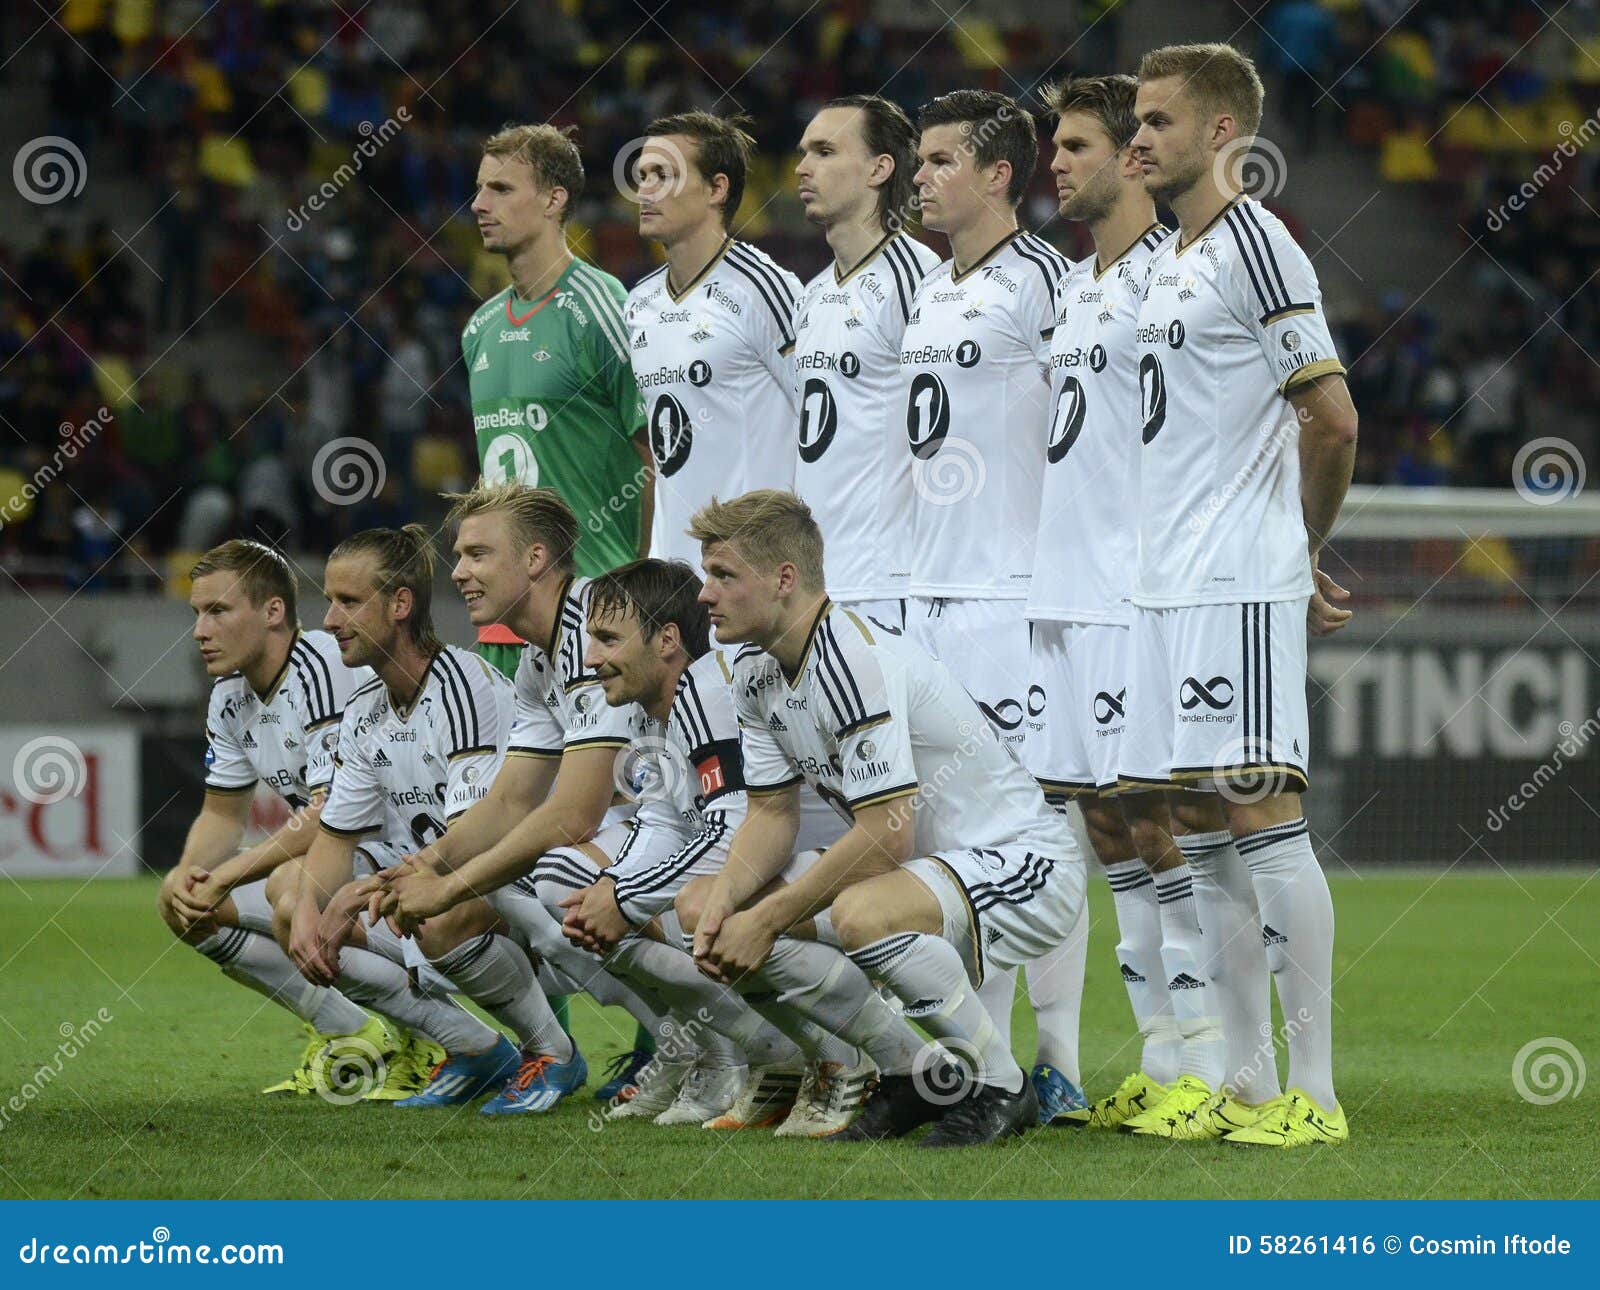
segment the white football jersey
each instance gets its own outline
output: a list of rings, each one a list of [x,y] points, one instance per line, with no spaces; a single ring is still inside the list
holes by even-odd
[[[334,637],[323,630],[297,631],[285,664],[264,695],[257,695],[240,673],[218,679],[212,689],[207,718],[206,789],[215,793],[252,792],[261,781],[297,810],[326,788],[332,774],[338,724],[351,693],[372,676],[369,668],[351,669],[343,664]]]
[[[1285,394],[1312,379],[1345,371],[1334,348],[1314,270],[1279,219],[1251,198],[1240,198],[1185,247],[1170,237],[1152,256],[1136,335],[1142,420],[1139,505],[1139,557],[1132,602],[1150,607],[1282,600],[1307,596],[1313,590],[1300,495],[1298,420]]]
[[[908,236],[892,233],[845,275],[832,264],[808,283],[797,310],[795,364],[801,422],[794,490],[810,506],[823,534],[826,584],[832,596],[841,601],[904,598],[909,588],[911,481],[899,395],[901,342],[918,285],[940,259],[932,249]]]
[[[640,924],[667,908],[680,885],[683,873],[704,860],[725,860],[729,841],[747,811],[738,720],[734,707],[732,657],[715,648],[683,670],[668,720],[663,724],[646,716],[647,732],[633,747],[629,770],[633,793],[639,804],[634,838],[674,836],[680,845],[671,855],[636,856],[626,843],[611,870],[618,904],[629,920]]]
[[[1139,384],[1134,339],[1150,255],[1170,233],[1158,223],[1147,230],[1112,264],[1098,272],[1093,255],[1073,267],[1058,292],[1056,324],[1050,347],[1051,415],[1042,468],[1043,481],[1033,572],[1027,610],[1030,619],[1126,625],[1137,547]]]
[[[629,293],[626,310],[634,375],[643,399],[656,469],[652,554],[659,558],[678,558],[699,570],[700,546],[684,533],[694,512],[715,496],[725,500],[759,488],[791,489],[794,477],[794,428],[793,317],[800,281],[752,245],[729,238],[693,281],[674,293],[665,266],[644,278]]]
[[[1055,292],[1071,263],[1038,237],[1018,230],[958,276],[951,260],[939,265],[922,281],[901,343],[901,405],[913,480],[911,595],[932,597],[1025,599],[1028,594],[1039,509],[1040,475],[1049,411],[1049,344],[1055,321]]]
[[[591,579],[575,576],[567,581],[550,641],[526,645],[515,674],[515,719],[507,754],[558,760],[567,749],[590,747],[626,748],[646,732],[647,715],[637,703],[609,707],[597,675],[583,664],[589,641],[586,626]]]
[[[1047,806],[1037,783],[1002,742],[973,699],[943,665],[903,638],[876,634],[855,614],[825,602],[811,628],[797,676],[788,677],[774,657],[749,644],[735,655],[735,691],[748,793],[773,792],[805,781],[844,812],[902,797],[915,796],[915,854],[923,857],[944,850],[1021,845],[1050,856],[1067,856],[1073,847],[1065,820]]]
[[[504,758],[512,723],[513,703],[511,683],[475,654],[448,644],[435,655],[419,687],[402,708],[396,707],[384,682],[375,678],[352,694],[341,722],[332,784],[320,818],[323,828],[349,837],[377,831],[378,840],[403,851],[413,851],[436,840],[456,818],[486,794]]]

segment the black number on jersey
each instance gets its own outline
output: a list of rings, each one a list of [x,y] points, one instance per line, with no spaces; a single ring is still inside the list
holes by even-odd
[[[443,835],[446,831],[445,825],[430,815],[424,813],[411,818],[410,827],[414,840],[419,848],[426,847]]]
[[[838,418],[836,403],[826,382],[818,378],[810,378],[805,382],[802,393],[799,453],[802,461],[813,464],[826,452],[836,434]]]
[[[658,397],[650,418],[650,440],[659,475],[669,477],[679,471],[686,463],[690,454],[693,438],[691,421],[685,408],[673,395],[665,393]]]
[[[1163,427],[1167,410],[1167,396],[1163,371],[1159,360],[1155,354],[1147,353],[1141,358],[1139,371],[1143,424],[1142,443],[1148,445]]]
[[[906,417],[908,440],[912,453],[919,459],[927,460],[937,454],[949,432],[950,408],[948,393],[942,381],[935,374],[923,372],[916,377],[911,386]]]
[[[1086,410],[1086,396],[1081,382],[1075,377],[1067,376],[1056,401],[1047,449],[1047,461],[1051,464],[1059,463],[1070,451],[1082,432]]]

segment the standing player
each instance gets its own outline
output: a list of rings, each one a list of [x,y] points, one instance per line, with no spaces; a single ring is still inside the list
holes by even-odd
[[[1123,726],[1128,609],[1136,547],[1138,373],[1133,337],[1151,255],[1170,233],[1158,223],[1139,165],[1128,147],[1139,124],[1133,114],[1137,82],[1131,75],[1071,79],[1048,92],[1047,103],[1058,114],[1053,165],[1062,217],[1088,224],[1096,255],[1072,268],[1059,295],[1059,314],[1051,345],[1052,411],[1028,615],[1032,622],[1033,688],[1050,699],[1051,718],[1026,741],[1026,760],[1052,802],[1078,801],[1091,843],[1110,880],[1121,936],[1118,961],[1144,1044],[1140,1070],[1128,1076],[1111,1096],[1063,1117],[1068,1123],[1113,1127],[1155,1108],[1182,1077],[1204,1098],[1222,1083],[1224,1054],[1212,1011],[1216,989],[1205,970],[1190,871],[1169,835],[1165,795],[1131,794],[1129,820],[1108,796],[1116,787],[1118,742]],[[1157,1118],[1151,1126],[1172,1133],[1172,1121]]]
[[[1345,594],[1317,570],[1317,558],[1349,486],[1355,454],[1356,417],[1323,312],[1315,272],[1278,219],[1240,191],[1237,155],[1259,128],[1264,93],[1252,62],[1225,44],[1166,47],[1145,54],[1135,111],[1141,124],[1132,144],[1151,196],[1172,208],[1180,231],[1154,252],[1136,334],[1142,415],[1138,562],[1132,601],[1126,726],[1119,755],[1119,783],[1133,787],[1214,786],[1249,874],[1282,1010],[1299,1023],[1289,1031],[1289,1089],[1226,1141],[1283,1147],[1346,1140],[1349,1130],[1332,1081],[1332,902],[1299,803],[1307,781],[1306,635],[1336,628],[1349,615],[1329,603]],[[1193,1119],[1215,1133],[1218,1094],[1193,1110]]]
[[[1004,94],[963,89],[933,100],[922,109],[917,180],[923,225],[949,238],[952,257],[928,274],[917,293],[902,342],[902,410],[913,481],[909,636],[954,673],[1019,756],[1029,725],[1043,718],[1042,696],[1029,689],[1029,628],[1024,614],[1039,510],[1040,470],[1047,434],[1049,341],[1055,324],[1055,292],[1070,263],[1040,238],[1018,229],[1016,212],[1038,160],[1032,115]],[[1076,1024],[1087,923],[1055,955],[1030,967],[1029,981],[1043,1047],[1034,1073],[1044,1115],[1052,1116],[1080,1106]],[[1002,1034],[1009,1038],[1015,978],[997,971],[984,991]]]
[[[643,399],[657,477],[652,554],[697,566],[700,551],[684,534],[692,514],[716,492],[741,492],[760,487],[790,487],[794,472],[794,313],[800,282],[754,246],[730,236],[755,142],[737,122],[696,110],[652,121],[637,166],[640,235],[663,246],[668,263],[640,281],[628,294],[626,316],[635,376]]]
[[[424,845],[486,792],[502,760],[511,720],[510,684],[477,656],[438,641],[430,619],[433,563],[428,534],[419,524],[366,531],[350,536],[330,554],[323,579],[329,606],[325,621],[347,666],[370,666],[377,676],[352,694],[340,724],[334,774],[315,839],[297,867],[297,882],[276,905],[277,927],[301,972],[316,985],[340,983],[346,992],[382,1014],[422,1032],[445,1051],[426,1089],[396,1106],[436,1106],[441,1078],[448,1080],[458,1102],[505,1083],[519,1068],[518,1051],[500,1034],[449,1000],[450,983],[433,981],[426,991],[414,987],[411,973],[427,966],[380,920],[364,926],[357,916],[367,901],[357,881],[395,863],[406,848]],[[480,948],[482,957],[528,968],[524,952],[504,937],[490,936]]]
[[[338,992],[309,985],[273,938],[269,886],[277,895],[279,867],[303,854],[314,834],[332,768],[331,743],[349,694],[366,675],[345,667],[328,633],[298,629],[296,576],[281,555],[254,541],[239,538],[207,551],[190,571],[195,638],[208,674],[215,678],[208,715],[204,806],[190,827],[183,853],[162,883],[158,909],[176,936],[221,966],[224,973],[298,1016],[307,1030],[306,1048],[294,1073],[263,1092],[307,1094],[331,1088],[329,1071],[342,1049],[368,1048],[384,1057],[385,1081],[369,1097],[403,1097],[419,1088],[421,1051],[413,1041],[401,1047],[383,1026]],[[258,783],[265,781],[294,812],[287,824],[264,842],[238,852]]]
[[[576,562],[579,572],[591,577],[647,552],[650,538],[653,467],[622,314],[627,292],[618,279],[572,256],[564,229],[582,194],[585,178],[579,151],[567,133],[548,124],[509,126],[484,141],[473,208],[485,250],[505,256],[513,284],[478,308],[462,333],[482,477],[487,481],[549,486],[559,492],[581,519]],[[505,625],[493,622],[479,629],[479,651],[509,678],[515,675],[521,643]],[[629,1062],[637,1066],[647,1057],[653,1042],[641,1031]],[[566,1023],[565,1001],[557,999],[557,1014]]]
[[[937,1117],[925,1146],[971,1146],[1021,1132],[1038,1121],[1036,1093],[975,992],[989,967],[1014,968],[1055,948],[1070,932],[1083,897],[1083,868],[1071,833],[948,669],[896,636],[877,634],[858,616],[832,606],[824,587],[822,536],[803,501],[770,490],[707,506],[694,519],[708,575],[703,595],[719,640],[752,642],[736,656],[735,691],[751,808],[698,920],[694,950],[709,972],[741,988],[766,990],[800,951],[822,959],[836,945],[864,972],[884,980],[915,1019],[975,1071],[975,1084],[941,1115],[911,1080],[885,1076],[857,1123],[838,1136],[848,1139],[900,1136]],[[807,870],[775,885],[790,859],[797,818],[796,789],[802,778],[849,809],[855,824]],[[851,1013],[813,1017],[850,1039]],[[797,941],[790,929],[813,923],[818,942]]]
[[[899,402],[901,341],[917,287],[939,260],[935,252],[903,231],[915,193],[916,129],[901,108],[880,96],[854,95],[827,103],[805,128],[796,173],[807,219],[824,230],[834,261],[807,284],[797,309],[795,365],[799,385],[800,427],[795,492],[807,502],[826,536],[827,582],[837,604],[851,608],[883,630],[898,633],[904,630],[910,555],[911,480]]]

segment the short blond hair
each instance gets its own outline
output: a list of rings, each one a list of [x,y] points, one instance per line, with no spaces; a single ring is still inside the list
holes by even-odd
[[[1232,46],[1220,42],[1168,46],[1149,51],[1142,58],[1138,71],[1139,82],[1175,77],[1183,80],[1183,92],[1191,95],[1208,115],[1225,111],[1238,122],[1240,137],[1253,137],[1258,133],[1262,118],[1264,99],[1264,86],[1252,60]]]
[[[808,505],[793,492],[762,488],[723,502],[714,497],[693,515],[687,534],[703,544],[716,543],[728,545],[753,569],[767,573],[785,562],[795,564],[803,590],[822,590],[824,583],[822,534]]]
[[[559,187],[567,192],[567,201],[561,213],[561,222],[565,225],[584,190],[585,178],[580,151],[570,136],[577,127],[559,128],[548,123],[507,125],[484,141],[481,151],[485,157],[519,160],[528,164],[539,187],[548,191]]]
[[[481,480],[467,493],[442,493],[443,498],[453,504],[446,521],[448,526],[457,527],[468,518],[491,513],[503,513],[509,518],[515,536],[524,549],[537,544],[544,544],[554,567],[568,573],[574,569],[579,536],[577,520],[568,503],[553,489],[546,487],[529,487],[513,481],[491,484]]]

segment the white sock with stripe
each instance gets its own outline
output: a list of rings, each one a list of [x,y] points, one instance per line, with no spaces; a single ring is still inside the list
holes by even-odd
[[[986,973],[982,984],[976,991],[977,997],[989,1013],[999,1043],[1010,1051],[1016,1001],[1018,969],[993,967]]]
[[[1227,1053],[1220,1016],[1216,1012],[1215,990],[1209,986],[1201,966],[1204,956],[1201,930],[1192,888],[1192,872],[1185,862],[1172,868],[1153,873],[1162,931],[1161,959],[1171,1002],[1182,1042],[1178,1073],[1195,1075],[1215,1091],[1221,1086],[1225,1073]]]
[[[866,974],[883,979],[903,1002],[908,1015],[949,1049],[963,1064],[972,1065],[978,1082],[1016,1092],[1021,1090],[1026,1076],[1001,1038],[990,1013],[971,986],[959,951],[942,937],[916,932],[895,934],[850,952],[850,957]]]
[[[1275,982],[1284,1019],[1289,1055],[1289,1085],[1303,1089],[1327,1112],[1336,1106],[1332,1067],[1332,972],[1334,913],[1327,881],[1312,849],[1305,820],[1301,818],[1240,836],[1235,844],[1248,865],[1261,915],[1266,957]]]
[[[1141,1071],[1154,1081],[1167,1086],[1178,1077],[1182,1045],[1161,956],[1162,930],[1154,880],[1143,860],[1138,858],[1105,866],[1119,927],[1118,965],[1142,1041]]]
[[[1054,950],[1027,965],[1026,974],[1029,996],[1035,1014],[1037,1030],[1037,1062],[1053,1066],[1075,1085],[1081,1087],[1079,1048],[1080,1017],[1086,964],[1089,921],[1088,902],[1085,898],[1065,941]]]
[[[1194,890],[1202,925],[1205,960],[1201,967],[1217,993],[1227,1048],[1226,1082],[1240,1101],[1253,1106],[1273,1099],[1280,1091],[1271,1021],[1271,984],[1251,874],[1228,831],[1178,836],[1174,838],[1194,873]]]
[[[353,1033],[366,1024],[367,1014],[337,990],[315,986],[302,976],[296,966],[271,936],[243,928],[221,928],[192,947],[218,964],[224,974],[280,1006],[325,1035]]]
[[[352,998],[393,1021],[417,1031],[444,1048],[449,1055],[468,1055],[486,1052],[497,1043],[500,1034],[448,998],[412,991],[408,971],[401,963],[367,949],[346,945],[339,950],[340,987]]]
[[[570,1061],[575,1049],[570,1037],[563,1031],[538,983],[531,963],[525,951],[507,937],[488,932],[465,942],[430,962],[465,994],[503,1025],[511,1029],[525,1055],[548,1055],[560,1062]]]
[[[777,940],[770,955],[758,970],[737,984],[740,992],[754,996],[752,1007],[766,1015],[767,1001],[760,996],[777,996],[771,1001],[800,1012],[819,1028],[841,1041],[834,1052],[818,1051],[819,1059],[857,1063],[858,1057],[849,1046],[865,1051],[884,1074],[907,1075],[924,1043],[842,950],[818,942],[784,936]]]

